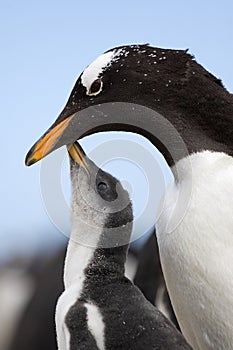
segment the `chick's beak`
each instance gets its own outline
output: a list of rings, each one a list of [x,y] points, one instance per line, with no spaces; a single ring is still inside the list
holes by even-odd
[[[88,166],[85,158],[85,154],[82,148],[78,143],[79,142],[76,142],[71,145],[68,145],[67,148],[68,151],[70,156],[74,161],[80,165],[89,173]]]

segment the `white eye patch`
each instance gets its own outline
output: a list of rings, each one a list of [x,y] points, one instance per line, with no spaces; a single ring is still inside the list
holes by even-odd
[[[102,91],[103,85],[102,83],[99,89],[99,90],[94,93],[91,92],[91,87],[94,82],[100,78],[101,78],[102,74],[106,68],[119,59],[122,54],[124,54],[124,50],[120,49],[116,50],[115,50],[107,52],[101,55],[95,60],[86,68],[81,76],[81,81],[82,85],[86,88],[86,91],[87,95],[97,95]]]

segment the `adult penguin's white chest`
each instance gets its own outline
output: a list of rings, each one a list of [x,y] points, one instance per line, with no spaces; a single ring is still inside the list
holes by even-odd
[[[158,241],[162,266],[167,286],[176,315],[184,335],[195,349],[233,350],[233,344],[233,158],[223,153],[205,151],[200,153],[193,154],[177,163],[176,172],[177,182],[170,186],[161,205],[161,214],[157,226]]]

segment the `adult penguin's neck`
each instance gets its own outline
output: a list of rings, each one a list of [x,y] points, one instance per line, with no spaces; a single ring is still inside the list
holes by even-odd
[[[188,71],[192,76],[187,77],[187,83],[185,80],[182,87],[174,94],[175,98],[167,103],[167,107],[163,106],[165,113],[170,121],[175,127],[180,134],[187,147],[189,154],[205,150],[224,152],[233,156],[233,95],[229,94],[213,76],[209,75],[200,74],[201,66],[195,67],[195,71]]]
[[[220,81],[193,60],[189,59],[184,66],[185,69],[178,74],[173,74],[169,80],[168,84],[162,83],[158,85],[157,97],[155,100],[153,89],[151,88],[152,82],[145,86],[145,91],[138,103],[151,108],[162,115],[174,128],[178,132],[186,147],[189,154],[206,150],[226,153],[233,156],[233,96],[225,89]],[[169,165],[174,165],[166,148],[166,147],[161,146],[157,140],[152,137],[151,141],[163,154]],[[161,134],[167,132],[170,138],[175,140],[176,136],[164,125],[165,130],[161,129]],[[174,160],[175,162],[184,157],[181,151]]]

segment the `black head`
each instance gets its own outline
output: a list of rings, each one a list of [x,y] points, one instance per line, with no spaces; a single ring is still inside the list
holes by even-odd
[[[225,130],[225,124],[219,122],[219,118],[213,120],[213,126],[209,129],[210,115],[223,113],[223,100],[229,95],[223,87],[220,80],[216,78],[194,61],[192,56],[188,54],[186,50],[176,50],[156,48],[145,45],[130,45],[114,48],[101,55],[81,73],[73,89],[65,107],[55,122],[45,134],[32,148],[27,155],[26,164],[31,165],[46,155],[62,145],[72,143],[80,137],[98,131],[111,130],[111,129],[100,126],[96,128],[90,114],[86,116],[87,122],[81,133],[77,134],[80,112],[85,110],[89,107],[111,102],[126,102],[148,107],[164,116],[178,131],[186,142],[190,144],[190,151],[195,151],[194,147],[196,136],[192,139],[192,135],[199,132],[201,127],[212,138],[219,138],[219,132],[213,131],[215,126],[217,131],[221,127]],[[125,125],[116,126],[112,123],[112,130],[123,130],[127,130]],[[230,104],[224,103],[224,110]],[[164,154],[166,151],[158,147]],[[67,134],[68,125],[70,130]]]
[[[158,110],[165,97],[168,104],[169,96],[182,84],[186,77],[188,62],[192,62],[193,57],[183,50],[173,50],[150,47],[149,45],[131,45],[113,48],[101,55],[88,66],[80,75],[71,93],[68,101],[64,109],[57,120],[58,122],[71,115],[92,105],[110,102],[124,102],[135,103],[150,107],[157,105]]]
[[[185,78],[186,62],[192,58],[183,51],[179,51],[156,48],[151,47],[147,45],[131,45],[114,48],[101,55],[88,66],[80,75],[71,93],[68,101],[65,107],[53,125],[31,149],[28,153],[26,159],[26,164],[30,165],[36,162],[57,148],[65,144],[73,143],[76,138],[72,135],[64,137],[65,131],[69,125],[78,123],[79,117],[78,113],[91,106],[109,102],[127,102],[141,104],[148,107],[156,105],[159,108],[163,100],[161,96],[172,88],[177,90],[177,76],[173,80],[173,75],[178,73],[181,78]],[[91,127],[91,118],[88,123]]]

